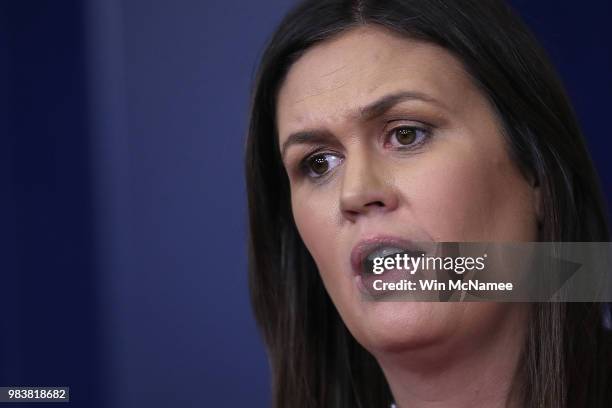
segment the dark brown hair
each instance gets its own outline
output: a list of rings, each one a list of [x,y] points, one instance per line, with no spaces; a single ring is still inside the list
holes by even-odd
[[[246,156],[246,173],[250,223],[249,253],[252,305],[269,353],[272,373],[274,407],[317,407],[388,407],[392,400],[390,390],[377,362],[349,333],[324,288],[316,267],[301,239],[293,220],[288,179],[280,159],[275,113],[277,93],[290,66],[309,48],[354,27],[371,24],[385,27],[406,37],[442,46],[458,58],[496,111],[501,121],[511,156],[522,171],[535,179],[542,191],[543,213],[540,241],[609,241],[605,207],[597,178],[574,114],[560,82],[541,48],[519,18],[500,0],[317,0],[300,3],[283,21],[269,43],[262,58],[254,89]],[[605,304],[590,303],[534,303],[520,371],[525,406],[553,408],[612,406],[610,334],[601,324]]]

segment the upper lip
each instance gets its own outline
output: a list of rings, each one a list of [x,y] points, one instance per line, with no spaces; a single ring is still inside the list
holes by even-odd
[[[365,239],[358,242],[353,248],[351,252],[351,264],[354,275],[360,275],[362,272],[362,266],[364,259],[373,251],[385,247],[394,247],[404,249],[407,251],[411,251],[427,252],[413,241],[396,237],[388,236],[378,236],[366,239]]]

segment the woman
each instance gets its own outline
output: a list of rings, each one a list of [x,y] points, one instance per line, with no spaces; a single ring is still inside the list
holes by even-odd
[[[356,261],[381,248],[403,248],[411,242],[478,241],[609,241],[609,234],[597,178],[569,103],[549,63],[526,28],[502,1],[355,1],[320,0],[304,2],[285,18],[264,53],[254,93],[246,160],[250,221],[250,277],[253,306],[268,349],[272,368],[274,407],[412,407],[610,407],[610,336],[602,325],[603,305],[592,303],[467,303],[365,302],[359,295]]]

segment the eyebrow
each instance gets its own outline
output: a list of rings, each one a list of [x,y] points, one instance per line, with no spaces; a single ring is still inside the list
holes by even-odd
[[[377,100],[363,107],[358,110],[358,116],[363,120],[369,120],[382,115],[393,107],[401,102],[408,100],[418,100],[438,105],[444,108],[444,105],[435,99],[423,93],[411,91],[403,91],[384,96]],[[281,150],[281,157],[284,157],[286,151],[290,146],[300,144],[312,144],[321,143],[327,141],[331,138],[331,134],[324,130],[309,130],[305,131],[299,131],[291,134],[282,145]]]
[[[284,157],[286,151],[290,146],[300,144],[313,144],[322,143],[331,140],[331,134],[324,130],[312,130],[310,131],[299,131],[291,134],[283,144],[281,150],[281,157]]]
[[[445,107],[442,103],[431,97],[423,93],[412,91],[403,91],[397,93],[386,95],[364,107],[359,110],[359,116],[363,119],[368,120],[383,114],[399,103],[408,100],[418,100],[438,105],[441,107]]]

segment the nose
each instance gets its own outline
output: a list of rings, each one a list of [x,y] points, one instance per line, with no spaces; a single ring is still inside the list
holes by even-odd
[[[381,168],[376,162],[365,157],[353,157],[346,159],[344,168],[340,199],[340,207],[343,217],[353,222],[357,220],[359,217],[374,213],[383,213],[395,210],[399,202],[399,198],[395,189],[389,176],[384,174]]]

